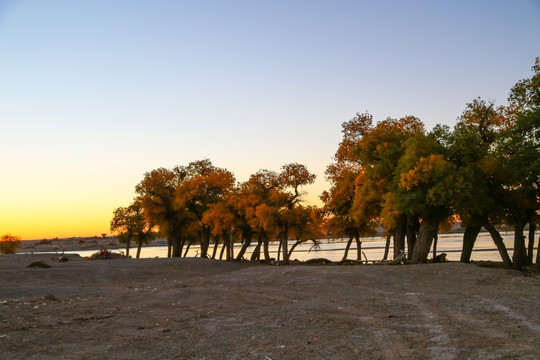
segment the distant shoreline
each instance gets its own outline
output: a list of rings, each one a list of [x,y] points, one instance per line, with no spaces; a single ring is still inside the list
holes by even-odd
[[[58,239],[30,240],[23,241],[17,254],[24,254],[77,253],[82,256],[89,256],[101,249],[105,249],[125,253],[125,244],[119,243],[116,237],[111,236],[107,237],[91,237],[87,238],[77,237]],[[297,247],[292,258],[303,261],[315,258],[326,258],[332,261],[340,261],[345,251],[345,246],[347,239],[321,239],[321,247],[312,250],[312,244],[308,243]],[[446,253],[448,261],[459,261],[461,250],[461,233],[451,232],[439,234],[439,242],[437,248],[437,254]],[[478,240],[473,253],[473,260],[480,261],[502,261],[495,246],[490,239],[490,233],[484,232],[479,234]],[[381,237],[370,237],[362,239],[362,260],[377,261],[383,259],[385,238]],[[153,257],[167,258],[167,239],[158,239],[144,246],[140,257],[146,258]],[[509,252],[513,250],[512,232],[505,232],[503,234]],[[191,247],[188,257],[198,257],[199,246],[195,244]],[[348,259],[356,260],[356,247],[354,243],[349,252]],[[277,258],[277,243],[271,243],[270,253],[272,257]],[[129,255],[135,258],[136,246],[132,242]],[[251,244],[244,258],[249,258],[251,252],[255,248],[255,244]],[[391,243],[388,259],[393,259],[393,248]],[[237,243],[235,247],[235,254],[239,251],[241,244]]]

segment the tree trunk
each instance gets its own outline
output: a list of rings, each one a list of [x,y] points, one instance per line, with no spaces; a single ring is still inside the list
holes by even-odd
[[[234,259],[233,246],[233,235],[232,233],[228,235],[226,232],[223,232],[223,235],[224,241],[227,245],[226,250],[227,251],[226,260],[230,262],[231,261]]]
[[[142,246],[142,242],[140,242],[137,244],[137,248],[136,257],[137,259],[140,258],[140,254]]]
[[[170,237],[171,236],[167,237],[167,241],[168,249],[167,256],[169,259],[172,255],[172,241]]]
[[[500,234],[489,222],[490,221],[485,220],[482,225],[490,234],[495,244],[506,267],[511,268],[513,267],[513,265],[503,240]]]
[[[288,253],[290,259],[292,252],[293,254],[294,249],[300,244],[302,243],[302,242],[298,240],[292,245],[291,249],[289,249]]]
[[[418,221],[419,221],[417,216],[412,216],[407,223],[406,235],[407,241],[407,259],[410,260],[412,256],[416,240],[418,225]]]
[[[188,252],[192,243],[192,241],[188,241],[186,249],[183,256],[186,257],[187,257]]]
[[[525,225],[526,225],[526,221],[520,219],[516,221],[514,235],[514,243],[513,266],[513,270],[523,270],[523,267],[526,263],[526,251],[523,233]]]
[[[288,230],[286,229],[282,232],[281,236],[282,244],[283,260],[283,264],[285,265],[289,265],[288,243]]]
[[[347,260],[349,250],[353,240],[353,237],[351,236],[348,241],[346,247],[343,257],[341,261],[343,262]]]
[[[245,231],[243,235],[244,239],[244,242],[238,254],[237,255],[236,260],[242,260],[243,257],[245,253],[251,244],[252,240],[252,233],[249,231]]]
[[[527,252],[528,259],[528,263],[531,264],[533,263],[533,256],[534,248],[535,236],[536,224],[535,224],[531,222],[529,223],[528,250],[528,254]]]
[[[411,259],[412,262],[417,263],[423,263],[427,262],[427,258],[430,250],[432,241],[437,233],[440,221],[438,217],[426,213],[422,218],[416,241]]]
[[[130,245],[131,239],[132,238],[128,237],[126,243],[126,257],[129,257]]]
[[[400,215],[397,221],[397,225],[394,231],[394,259],[398,257],[401,252],[405,250],[405,240],[407,225],[407,219],[405,215]]]
[[[265,262],[269,262],[270,261],[269,244],[269,240],[267,235],[264,231],[261,236],[262,236],[263,244],[263,248],[265,260]]]
[[[223,254],[224,256],[225,251],[227,244],[226,246],[226,241],[224,241],[222,246],[219,258],[219,260],[222,260],[223,258]]]
[[[383,257],[383,259],[381,260],[386,261],[388,259],[389,249],[391,239],[391,235],[389,234],[387,234],[386,239],[385,249]]]
[[[470,225],[466,227],[463,237],[463,241],[462,250],[460,261],[465,263],[469,263],[471,257],[475,242],[479,233],[481,229],[481,225]]]
[[[183,253],[184,246],[187,240],[185,239],[187,238],[183,238],[180,244],[180,253],[179,257],[180,257],[184,254]]]
[[[219,244],[219,237],[215,237],[214,240],[214,244],[212,256],[212,259],[215,259],[216,257],[217,251]]]
[[[540,239],[539,242],[537,246],[537,250],[536,263],[536,267],[537,271],[540,271]]]
[[[172,239],[172,257],[180,257],[182,253],[181,240],[181,236],[179,235],[173,235],[171,241]]]
[[[360,240],[359,235],[356,235],[355,238],[357,249],[357,260],[360,261],[361,261],[362,251],[362,242]]]
[[[434,234],[433,241],[433,258],[434,260],[437,256],[437,251],[438,235],[438,231]]]
[[[230,254],[230,261],[233,261],[234,259],[234,235],[232,232],[230,235],[230,246],[229,250]]]
[[[210,237],[211,233],[209,228],[204,227],[201,232],[200,240],[201,258],[207,258],[207,255],[209,244]]]
[[[261,236],[259,233],[258,241],[256,246],[252,253],[250,260],[253,261],[260,260],[260,250],[262,242]]]

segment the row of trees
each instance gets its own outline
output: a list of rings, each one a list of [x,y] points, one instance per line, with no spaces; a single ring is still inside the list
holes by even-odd
[[[519,82],[511,89],[508,106],[499,106],[479,98],[468,104],[453,130],[446,126],[437,126],[428,133],[418,118],[410,116],[399,119],[387,119],[374,125],[370,113],[358,114],[351,120],[342,125],[344,137],[335,156],[335,161],[327,170],[327,176],[332,185],[330,190],[323,195],[326,213],[332,214],[329,223],[332,231],[354,238],[370,233],[378,224],[382,224],[394,240],[394,256],[405,250],[405,238],[407,245],[407,257],[414,262],[425,262],[440,227],[460,219],[465,227],[461,261],[468,262],[477,236],[482,226],[489,231],[505,264],[520,270],[523,265],[532,262],[535,231],[539,216],[540,182],[540,61],[538,57],[533,67],[534,77]],[[496,225],[512,225],[515,231],[513,261],[509,256]],[[529,223],[529,245],[526,250],[523,231]]]
[[[133,239],[139,246],[152,239],[153,229],[159,229],[160,234],[168,240],[169,256],[177,257],[187,253],[192,243],[199,243],[201,257],[216,257],[218,246],[222,244],[227,260],[242,259],[255,238],[257,243],[250,259],[257,260],[261,258],[261,247],[265,261],[270,261],[269,242],[276,240],[280,242],[280,250],[284,264],[288,263],[290,254],[299,243],[325,236],[322,230],[322,218],[318,209],[302,204],[302,187],[314,182],[315,178],[303,165],[294,163],[282,166],[280,173],[261,169],[246,181],[238,184],[230,171],[215,166],[206,159],[169,169],[161,168],[145,174],[143,179],[136,187],[136,197],[133,204],[126,208],[118,208],[115,212],[111,224],[111,230],[120,233],[120,239],[128,244]],[[233,251],[233,242],[240,242],[244,245],[236,256]],[[291,237],[298,242],[289,249],[288,242]],[[211,242],[215,246],[210,249]]]
[[[374,234],[381,225],[394,242],[394,258],[407,251],[407,258],[413,262],[425,262],[441,228],[461,220],[465,229],[461,260],[468,263],[477,236],[482,227],[489,231],[506,265],[518,269],[533,260],[534,233],[539,216],[540,179],[540,61],[537,57],[532,78],[519,81],[512,89],[506,107],[479,98],[469,103],[453,129],[439,124],[429,133],[418,118],[411,116],[395,119],[389,118],[376,124],[369,113],[358,114],[351,120],[342,124],[343,139],[325,175],[332,186],[320,196],[324,203],[323,209],[303,205],[302,187],[314,182],[315,177],[301,164],[286,164],[279,173],[262,169],[240,184],[228,170],[216,167],[207,159],[171,169],[160,168],[145,174],[144,178],[136,187],[137,196],[131,206],[115,210],[111,226],[127,244],[133,239],[139,246],[152,239],[155,229],[168,239],[170,257],[186,254],[191,244],[198,242],[202,257],[216,257],[217,247],[221,241],[228,260],[234,259],[233,242],[242,242],[243,246],[235,259],[241,259],[255,238],[257,243],[250,259],[261,259],[261,249],[265,260],[269,260],[268,245],[270,241],[278,241],[284,264],[288,263],[290,253],[297,244],[325,236],[324,230],[336,236],[349,238],[344,259],[354,239],[360,256],[360,237]],[[512,225],[515,231],[513,260],[509,254],[496,227],[502,224]],[[529,223],[529,242],[526,248],[523,233]],[[289,250],[287,242],[290,238],[298,240]],[[214,247],[211,255],[208,250],[213,240]]]

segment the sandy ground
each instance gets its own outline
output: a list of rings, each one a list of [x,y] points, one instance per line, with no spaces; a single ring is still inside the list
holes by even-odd
[[[1,255],[0,260],[0,359],[375,359],[537,359],[540,351],[540,278],[538,274],[455,263],[397,266],[382,265],[360,266],[274,266],[245,263],[231,263],[197,258],[157,259],[85,260],[73,255],[68,262],[59,262],[50,255]],[[52,268],[29,269],[26,265],[41,259]]]

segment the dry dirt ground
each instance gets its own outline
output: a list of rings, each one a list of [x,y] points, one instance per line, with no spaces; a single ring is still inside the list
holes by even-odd
[[[233,263],[195,258],[159,259],[86,260],[72,255],[69,262],[59,262],[50,255],[1,255],[0,260],[0,359],[381,359],[538,359],[540,354],[540,278],[538,274],[455,263],[397,266],[382,265],[358,266],[274,266],[245,263]],[[31,269],[25,266],[40,259],[52,267]]]

